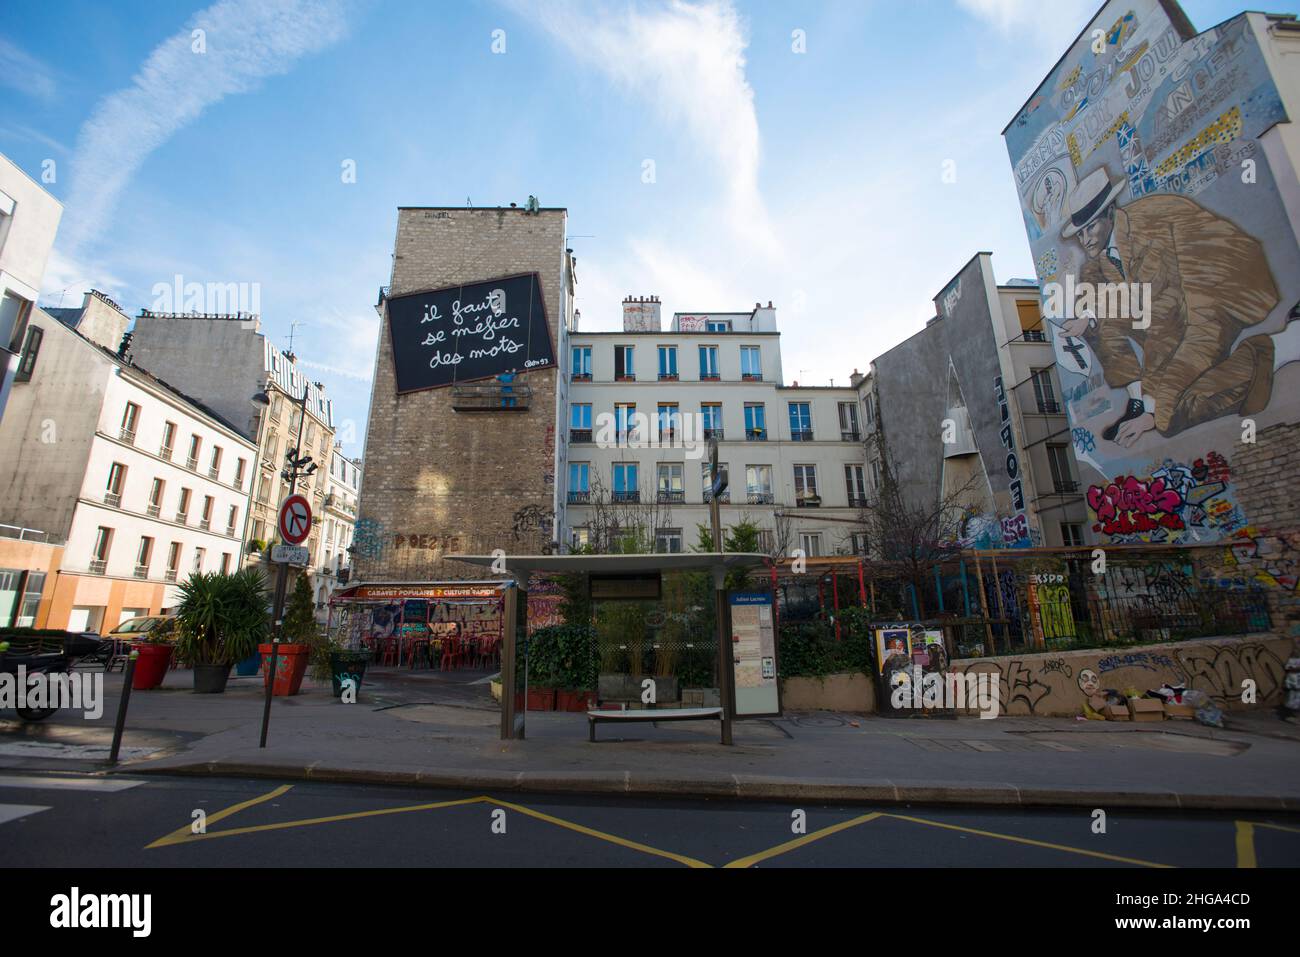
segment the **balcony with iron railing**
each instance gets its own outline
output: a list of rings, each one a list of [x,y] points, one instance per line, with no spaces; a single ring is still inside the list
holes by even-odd
[[[634,429],[628,430],[621,430],[616,433],[616,445],[628,445],[639,440],[639,430]]]
[[[104,575],[106,571],[107,560],[103,559],[92,559],[88,565],[88,572],[93,575]]]
[[[473,384],[453,385],[451,391],[452,406],[454,410],[464,412],[521,412],[529,409],[534,390],[527,384],[494,382]]]
[[[160,447],[159,456],[164,460],[171,461],[174,452],[174,448],[165,444]]]
[[[704,428],[704,439],[707,441],[711,439],[715,439],[719,441],[723,441],[725,437],[724,429],[719,427],[720,428]]]
[[[126,427],[122,427],[119,432],[119,436],[122,441],[130,445],[134,445],[136,434],[134,430]]]
[[[138,579],[148,579],[148,565],[138,564],[134,568],[134,577]]]
[[[845,430],[841,429],[841,441],[856,443],[861,441],[862,437],[860,432],[856,430]]]
[[[767,441],[767,429],[751,428],[746,429],[746,441]]]
[[[593,441],[593,429],[570,429],[570,443],[589,443]]]
[[[1061,414],[1062,410],[1060,403],[1054,399],[1039,399],[1037,403],[1038,412],[1041,414],[1047,414],[1056,415]]]
[[[848,498],[848,506],[854,508],[864,508],[868,507],[868,499],[864,496],[851,494]]]
[[[822,503],[820,496],[814,493],[807,493],[805,494],[796,494],[796,506],[800,508],[808,508],[819,507]]]
[[[699,379],[701,381],[720,381],[720,374],[713,372],[709,373],[701,372]]]
[[[146,513],[148,517],[156,518],[160,516],[160,505],[156,504],[149,504],[146,509]]]
[[[188,513],[184,511],[178,511],[175,518],[175,522],[184,525],[188,523]]]
[[[612,501],[616,503],[640,503],[640,495],[639,491],[616,491],[612,493]]]
[[[348,500],[343,496],[339,494],[332,493],[327,495],[324,501],[324,507],[334,509],[352,516],[356,515],[356,505]]]
[[[1023,334],[1023,340],[1026,342],[1039,343],[1043,343],[1047,342],[1047,336],[1044,330],[1025,330]]]
[[[742,373],[741,378],[743,382],[760,382],[763,378],[761,373]]]
[[[754,505],[770,505],[774,504],[774,494],[769,491],[747,491],[747,504]]]
[[[730,497],[730,490],[724,490],[718,497],[719,504],[729,504],[731,500]],[[713,499],[712,493],[710,489],[706,487],[703,492],[702,499],[704,504],[710,504]]]
[[[684,490],[672,489],[659,489],[657,493],[657,500],[659,503],[680,504],[685,502],[685,494]]]
[[[591,503],[591,492],[588,490],[570,490],[567,494],[567,500],[568,504],[586,505]]]
[[[178,573],[176,569],[168,569],[164,574],[164,578],[166,582],[172,583],[176,583]]]
[[[210,467],[208,471],[209,477],[214,480],[219,480],[219,469],[216,467]]]
[[[677,373],[658,373],[658,381],[674,382],[679,381],[679,377]]]
[[[121,508],[122,497],[120,493],[109,491],[104,494],[104,503],[110,507],[117,508]]]
[[[808,429],[791,430],[791,440],[797,442],[808,442],[813,441],[814,434],[812,430]]]
[[[571,376],[571,382],[592,382],[592,374],[589,372],[574,372]]]
[[[186,465],[187,469],[193,472],[197,473],[199,464],[197,457],[188,457]]]
[[[206,531],[210,530],[211,524],[210,519],[206,518],[202,518],[199,523],[199,529]]]

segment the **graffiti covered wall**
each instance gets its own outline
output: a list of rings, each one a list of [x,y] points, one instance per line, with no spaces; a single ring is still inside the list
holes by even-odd
[[[1102,9],[1004,132],[1037,272],[1091,517],[1099,541],[1189,544],[1229,540],[1249,529],[1251,502],[1241,500],[1233,475],[1240,450],[1257,429],[1300,420],[1300,298],[1300,252],[1259,137],[1288,118],[1247,14],[1194,36],[1175,5],[1154,0],[1112,0]]]

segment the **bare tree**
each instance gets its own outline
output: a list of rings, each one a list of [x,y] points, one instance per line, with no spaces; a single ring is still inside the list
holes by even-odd
[[[630,492],[612,493],[606,488],[600,475],[596,473],[591,480],[588,506],[590,510],[588,525],[590,546],[597,554],[629,554],[654,552],[656,543],[656,532],[672,525],[672,504],[667,497],[661,498],[656,490],[648,491],[642,487]]]

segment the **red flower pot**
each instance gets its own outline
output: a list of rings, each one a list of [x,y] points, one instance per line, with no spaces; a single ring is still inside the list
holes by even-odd
[[[594,692],[586,691],[560,690],[556,692],[556,710],[564,712],[584,712],[595,708],[596,701]]]
[[[136,646],[139,654],[135,664],[132,681],[132,690],[149,690],[160,686],[167,672],[171,659],[173,648],[170,644],[149,644],[143,643]]]
[[[310,649],[306,644],[280,643],[277,649],[273,696],[289,696],[298,694],[304,676],[309,663]],[[263,657],[262,668],[265,683],[270,680],[269,667],[273,648],[270,643],[258,645]]]
[[[527,692],[527,710],[534,711],[551,711],[555,710],[556,693],[554,689],[540,688],[530,688]]]

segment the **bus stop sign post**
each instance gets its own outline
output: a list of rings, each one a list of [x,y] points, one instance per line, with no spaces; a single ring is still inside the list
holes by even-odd
[[[715,593],[715,609],[717,618],[719,695],[722,712],[721,744],[732,745],[733,652],[730,631],[730,609],[726,593],[725,567],[720,560],[713,570]],[[720,495],[727,487],[727,477],[720,474],[718,460],[719,450],[716,436],[710,436],[709,444],[711,484],[710,513],[714,550],[721,555],[724,550],[720,512]]]

